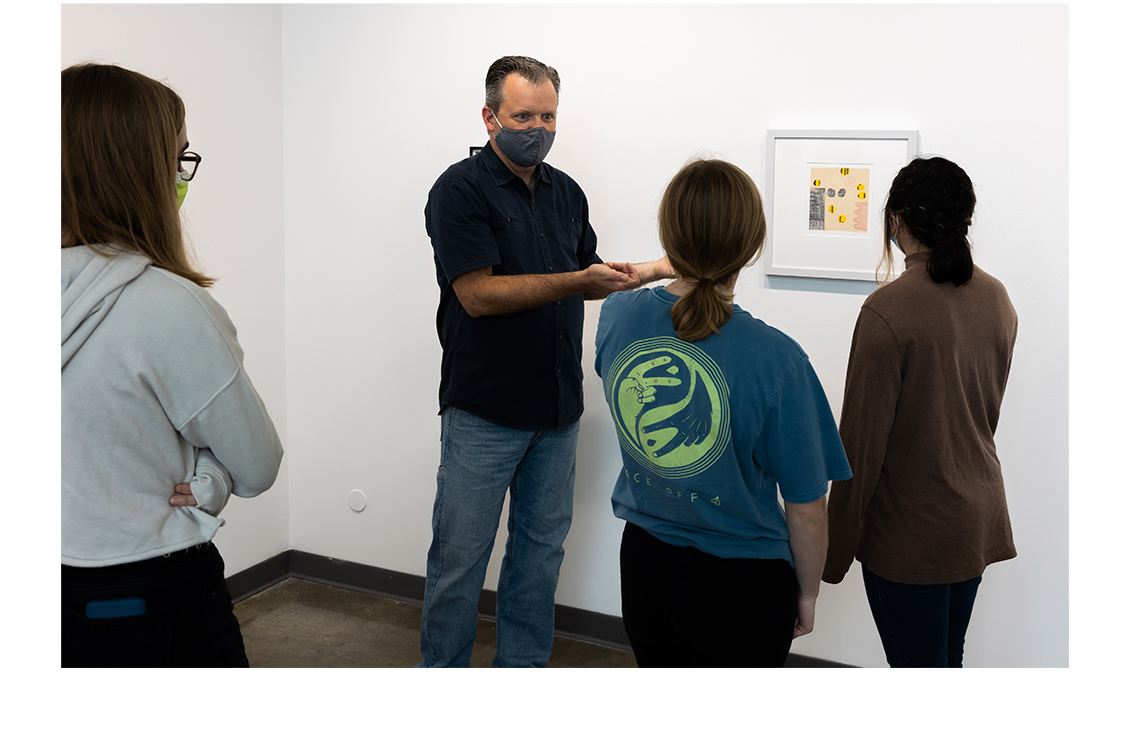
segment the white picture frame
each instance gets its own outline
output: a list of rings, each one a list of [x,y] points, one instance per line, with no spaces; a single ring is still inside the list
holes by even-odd
[[[858,280],[875,282],[883,244],[882,211],[892,179],[918,153],[918,131],[904,131],[769,130],[768,134],[764,201],[767,223],[764,271],[773,276]],[[826,198],[818,178],[829,174],[834,195]],[[902,259],[896,252],[894,274],[902,272]]]

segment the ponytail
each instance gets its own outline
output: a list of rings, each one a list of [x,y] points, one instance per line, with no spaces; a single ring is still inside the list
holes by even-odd
[[[971,280],[974,267],[970,245],[964,231],[952,229],[939,234],[929,254],[927,265],[927,270],[932,280],[936,283],[953,282],[957,287]]]
[[[682,296],[672,307],[671,315],[676,334],[684,341],[692,342],[704,340],[713,334],[720,333],[720,329],[732,316],[732,296],[719,292],[712,280],[703,277],[690,292]]]
[[[766,233],[766,223],[760,195],[754,183],[744,171],[728,162],[717,160],[694,160],[685,165],[670,182],[660,203],[658,221],[659,239],[676,274],[685,281],[698,280],[696,286],[676,302],[671,311],[672,322],[679,338],[689,343],[704,340],[717,333],[732,317],[732,295],[720,292],[717,287],[725,285],[759,257]]]

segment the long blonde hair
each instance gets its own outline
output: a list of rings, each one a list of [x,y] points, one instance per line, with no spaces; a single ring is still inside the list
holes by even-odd
[[[207,288],[215,281],[195,268],[183,238],[174,185],[178,158],[177,135],[186,118],[182,99],[167,86],[146,76],[114,65],[84,63],[62,70],[62,225],[76,241],[104,255],[111,251],[104,246],[115,245],[147,256],[156,265]]]
[[[685,279],[698,283],[673,306],[671,314],[676,333],[683,340],[690,342],[703,340],[715,333],[732,317],[732,294],[725,294],[718,289],[759,258],[766,234],[766,223],[760,194],[752,180],[744,171],[726,161],[697,159],[686,164],[669,183],[660,204],[658,222],[660,242],[675,272]]]

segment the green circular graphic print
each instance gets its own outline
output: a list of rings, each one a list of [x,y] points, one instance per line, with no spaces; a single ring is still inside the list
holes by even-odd
[[[637,342],[623,351],[614,361],[606,383],[606,396],[612,410],[621,444],[642,465],[664,478],[677,479],[697,475],[713,464],[727,447],[730,437],[729,392],[724,376],[714,361],[697,347],[673,337],[660,337]]]

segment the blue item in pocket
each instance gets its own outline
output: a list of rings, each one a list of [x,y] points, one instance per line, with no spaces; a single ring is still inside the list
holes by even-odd
[[[145,614],[147,610],[145,599],[137,597],[95,601],[89,602],[86,606],[86,618],[117,618],[137,616]]]

